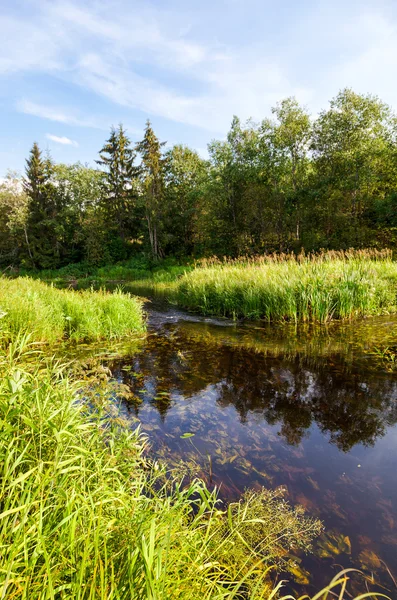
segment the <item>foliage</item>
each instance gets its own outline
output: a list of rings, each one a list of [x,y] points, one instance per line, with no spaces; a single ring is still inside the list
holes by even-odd
[[[195,248],[201,241],[197,236],[198,230],[198,220],[200,212],[200,202],[204,187],[207,168],[207,164],[194,150],[182,145],[174,145],[166,154],[167,167],[165,175],[166,179],[165,198],[164,231],[163,238],[164,250],[167,255],[192,254]]]
[[[318,216],[322,228],[333,245],[350,243],[359,246],[363,244],[368,233],[366,228],[374,225],[367,221],[374,204],[389,203],[389,196],[395,191],[396,181],[395,156],[396,146],[396,126],[395,119],[389,108],[376,97],[359,95],[347,88],[331,101],[329,110],[321,112],[314,126],[312,145],[317,183],[317,200],[321,206]]]
[[[41,282],[29,278],[7,279],[3,277],[0,280],[0,334],[8,338],[23,333],[30,333],[35,341],[52,342],[67,338],[77,341],[116,338],[144,331],[144,327],[141,301],[119,291],[112,294],[104,292],[60,290]]]
[[[57,195],[61,198],[62,212],[62,218],[65,235],[65,244],[66,249],[65,262],[77,262],[85,257],[93,264],[103,261],[103,248],[106,248],[106,229],[103,216],[99,209],[102,197],[102,176],[100,172],[80,163],[70,165],[60,164],[54,166],[53,178],[56,187]]]
[[[34,143],[30,152],[30,156],[26,161],[25,177],[23,179],[23,185],[29,200],[29,207],[26,228],[26,242],[29,264],[34,268],[52,268],[60,264],[65,260],[68,251],[67,222],[65,223],[64,196],[58,192],[58,187],[54,179],[55,166],[48,152],[44,159],[37,143]]]
[[[162,147],[165,143],[159,141],[152,128],[149,119],[146,124],[145,132],[143,140],[138,143],[136,147],[142,158],[142,186],[145,211],[151,250],[155,259],[162,258],[164,254],[161,241],[161,224],[163,212],[166,161],[162,155]]]
[[[178,261],[173,258],[167,258],[158,261],[143,254],[135,256],[129,260],[101,266],[96,266],[90,262],[73,263],[58,269],[29,270],[21,269],[7,272],[9,276],[18,274],[25,275],[45,281],[76,284],[76,280],[83,285],[90,283],[107,282],[148,282],[165,281],[170,282],[175,281],[186,272],[192,270],[194,264],[188,259]]]
[[[280,489],[273,491],[262,488],[261,492],[250,490],[246,491],[239,503],[231,503],[228,508],[228,519],[223,521],[219,534],[220,548],[223,544],[224,561],[229,564],[237,564],[247,559],[247,548],[251,548],[254,552],[252,561],[264,560],[265,564],[271,564],[286,570],[295,567],[293,553],[300,549],[307,551],[311,548],[311,540],[322,532],[322,524],[316,519],[311,519],[305,515],[303,507],[299,506],[293,508],[283,499],[284,491]]]
[[[101,158],[95,162],[105,168],[103,174],[103,190],[102,207],[109,230],[115,229],[122,240],[126,239],[127,235],[133,231],[134,223],[134,211],[136,203],[137,193],[136,181],[139,170],[134,164],[136,154],[130,145],[130,141],[125,132],[121,123],[117,130],[112,128],[109,138],[99,153]]]
[[[27,221],[29,209],[29,201],[28,197],[24,191],[16,173],[9,172],[5,180],[0,186],[0,265],[6,266],[23,260],[23,257],[26,243],[27,225]]]
[[[332,252],[308,257],[291,255],[229,261],[207,261],[182,277],[177,283],[176,298],[181,305],[208,314],[226,316],[234,318],[245,317],[272,321],[276,320],[313,321],[325,322],[335,318],[339,319],[379,314],[385,311],[395,311],[397,303],[397,264],[392,261],[389,253],[363,252]]]
[[[341,91],[315,119],[293,98],[285,98],[272,109],[272,116],[256,123],[250,120],[243,124],[235,115],[225,140],[212,140],[208,147],[209,160],[204,160],[191,148],[178,144],[165,151],[151,124],[147,122],[143,139],[133,146],[122,125],[112,130],[96,161],[103,171],[97,171],[83,165],[54,165],[50,157],[43,157],[37,144],[33,145],[27,161],[24,188],[28,200],[26,217],[6,240],[7,220],[0,220],[0,260],[6,266],[28,266],[38,268],[59,268],[71,262],[83,262],[98,266],[129,259],[143,251],[158,260],[166,256],[237,256],[246,254],[374,247],[397,247],[396,195],[397,189],[397,120],[390,108],[375,96],[357,94],[348,88]],[[141,164],[135,165],[136,152],[140,154]]]

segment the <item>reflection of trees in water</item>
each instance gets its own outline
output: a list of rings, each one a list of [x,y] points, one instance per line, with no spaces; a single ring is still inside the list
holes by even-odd
[[[280,424],[280,434],[289,444],[298,445],[313,422],[342,450],[347,451],[358,443],[370,445],[385,432],[385,426],[397,423],[397,385],[391,378],[368,371],[361,373],[346,367],[342,356],[310,359],[298,353],[293,357],[268,356],[240,347],[233,347],[213,342],[210,337],[207,341],[184,335],[181,329],[171,330],[168,336],[149,336],[146,349],[132,360],[130,373],[120,370],[121,363],[114,365],[114,370],[131,389],[137,395],[142,389],[164,419],[171,404],[171,394],[177,393],[189,398],[198,394],[210,384],[215,384],[218,392],[217,402],[224,407],[232,404],[236,409],[242,422],[247,421],[249,414],[261,415],[270,425]]]

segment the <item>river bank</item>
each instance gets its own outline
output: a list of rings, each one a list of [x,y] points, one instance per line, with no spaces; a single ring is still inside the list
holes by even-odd
[[[3,597],[38,598],[187,598],[198,597],[212,599],[249,597],[255,599],[283,596],[282,585],[269,576],[276,568],[290,572],[291,577],[298,571],[294,552],[310,550],[312,541],[322,530],[321,521],[286,503],[280,494],[261,487],[245,493],[227,508],[218,502],[216,490],[210,491],[201,477],[192,477],[188,464],[170,469],[165,461],[157,461],[147,453],[147,441],[136,427],[131,428],[115,404],[116,398],[133,401],[133,392],[110,376],[109,367],[97,358],[92,362],[66,359],[49,345],[50,355],[36,326],[29,332],[7,328],[16,321],[8,321],[4,306],[0,350],[2,376],[0,380],[1,452],[1,517],[0,544],[3,549],[1,588]],[[71,292],[67,295],[69,304],[99,297],[93,292]],[[13,286],[21,285],[21,303],[26,296],[25,281],[13,280]],[[49,287],[51,297],[65,300],[63,292]],[[343,575],[331,584],[338,591],[346,580]],[[127,295],[124,300],[136,311],[136,306]],[[179,438],[189,440],[188,432],[180,432]],[[112,330],[108,329],[105,336],[112,339]],[[18,306],[18,297],[14,295],[13,304]]]

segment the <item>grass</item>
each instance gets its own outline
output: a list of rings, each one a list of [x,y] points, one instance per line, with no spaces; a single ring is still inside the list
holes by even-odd
[[[194,266],[190,264],[178,265],[173,258],[157,263],[151,263],[137,258],[122,264],[95,268],[82,265],[71,265],[57,271],[43,271],[32,276],[57,282],[78,281],[84,284],[114,281],[122,281],[130,283],[135,291],[141,290],[142,295],[159,294],[167,297],[182,307],[207,315],[222,316],[236,319],[243,318],[268,321],[318,322],[323,323],[336,319],[345,319],[396,312],[397,308],[397,265],[389,251],[363,250],[341,252],[325,252],[314,255],[272,255],[249,258],[243,257],[234,260],[213,258],[198,261]]]
[[[174,281],[186,272],[190,271],[194,267],[186,260],[181,262],[184,264],[178,263],[175,259],[169,258],[159,261],[154,261],[144,257],[138,256],[129,260],[110,265],[98,266],[82,263],[71,264],[55,270],[28,271],[24,272],[20,269],[19,274],[26,275],[43,280],[64,282],[69,281],[82,280],[86,282],[116,281],[131,282],[146,282],[147,284],[168,283]],[[10,272],[7,274],[11,275],[14,273]]]
[[[27,367],[31,351],[21,336],[3,352],[0,362],[3,375],[0,385],[0,463],[2,467],[0,482],[0,545],[2,557],[0,572],[0,594],[2,598],[43,599],[174,599],[268,598],[272,590],[268,575],[270,566],[281,561],[286,564],[285,553],[300,547],[308,549],[312,537],[322,529],[320,523],[304,515],[300,509],[294,509],[270,491],[251,492],[244,500],[225,511],[200,479],[184,485],[183,479],[144,457],[145,441],[137,431],[131,432],[107,408],[106,398],[101,396],[93,382],[70,382],[62,366],[35,352],[33,366]],[[75,402],[77,393],[87,401]]]
[[[143,332],[144,328],[142,305],[138,299],[118,291],[111,294],[104,291],[93,292],[89,290],[83,291],[59,290],[40,281],[27,278],[10,279],[0,277],[0,332],[11,339],[20,333],[30,332],[36,341],[52,343],[67,338],[76,341],[89,341],[103,339],[114,339]]]
[[[174,296],[178,304],[203,314],[238,318],[261,319],[267,321],[315,321],[324,323],[333,319],[341,319],[395,312],[397,303],[397,265],[387,251],[351,251],[347,252],[331,252],[313,256],[282,255],[230,261],[202,261],[195,269],[178,280]]]
[[[273,584],[269,576],[270,571],[278,568],[296,570],[293,554],[297,550],[310,550],[311,540],[323,529],[320,522],[307,516],[301,507],[292,507],[276,492],[266,490],[248,491],[240,501],[225,508],[200,479],[185,480],[183,473],[169,471],[166,466],[152,461],[147,457],[147,441],[138,430],[132,431],[122,422],[110,399],[114,394],[103,369],[83,377],[84,370],[66,365],[38,350],[35,342],[43,339],[41,327],[44,308],[40,318],[33,319],[31,333],[24,333],[26,325],[0,331],[0,597],[4,600],[193,600],[254,600],[279,598],[282,593],[282,583]],[[14,307],[25,306],[25,294],[36,292],[35,300],[52,298],[62,304],[64,294],[39,282],[22,279],[2,288],[2,298],[7,297],[6,290],[12,291]],[[345,596],[349,573],[343,572],[326,589],[313,596],[313,600],[326,599],[331,589],[342,600]],[[98,295],[88,292],[69,301],[87,303]]]

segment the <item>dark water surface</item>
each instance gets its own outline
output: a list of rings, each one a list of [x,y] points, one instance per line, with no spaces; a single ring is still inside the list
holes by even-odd
[[[324,522],[326,532],[316,544],[314,555],[303,559],[301,581],[308,592],[330,581],[339,568],[334,565],[353,566],[375,573],[377,580],[389,588],[389,596],[397,598],[397,591],[390,574],[397,578],[397,374],[388,363],[373,354],[374,348],[397,344],[397,321],[390,317],[369,319],[354,323],[323,326],[260,326],[196,317],[154,301],[148,304],[149,334],[141,352],[110,364],[114,376],[129,387],[140,401],[123,403],[121,411],[135,422],[137,418],[150,438],[153,453],[173,466],[182,460],[197,464],[208,483],[220,486],[222,498],[235,500],[246,487],[285,487],[289,501],[302,503],[311,514],[319,516]],[[305,570],[310,572],[310,585],[305,584]],[[193,433],[194,437],[182,438],[184,433]]]

